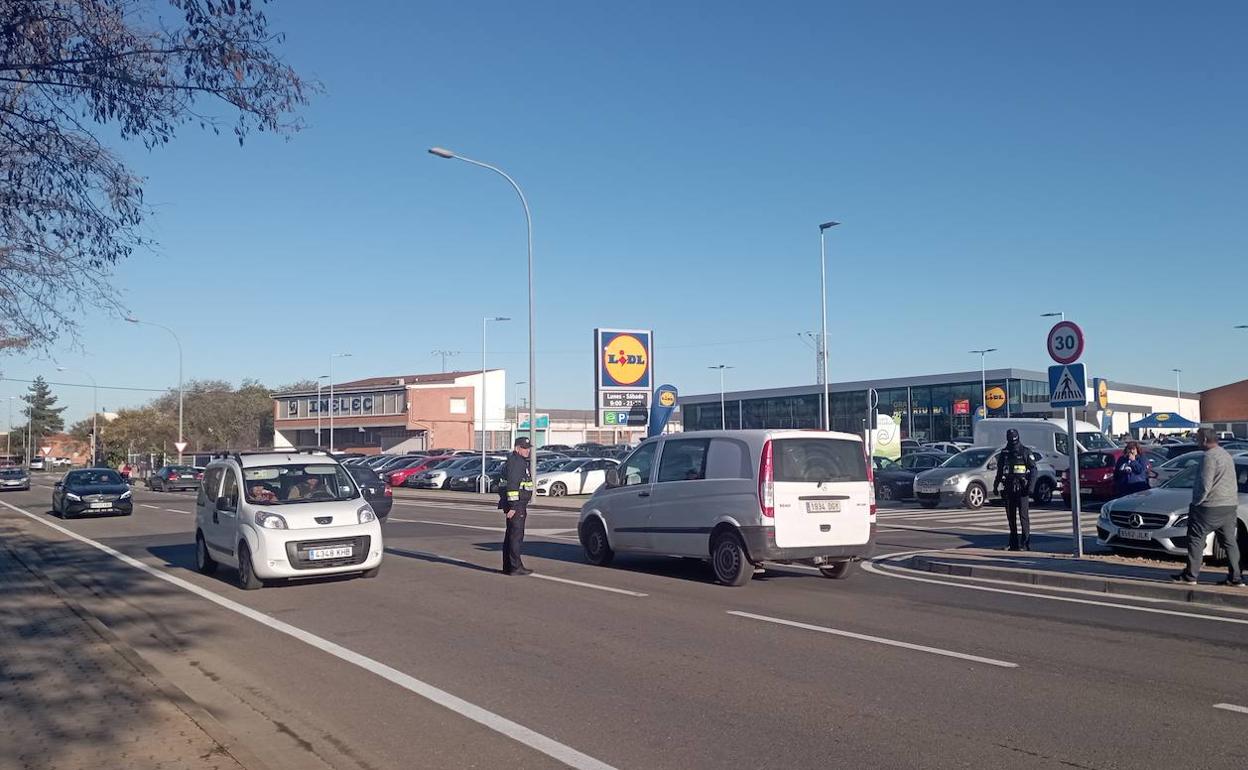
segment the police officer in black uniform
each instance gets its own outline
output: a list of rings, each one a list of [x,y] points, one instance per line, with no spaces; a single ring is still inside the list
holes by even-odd
[[[513,451],[507,459],[500,489],[500,500],[498,506],[506,515],[506,527],[503,545],[503,573],[507,575],[527,575],[533,572],[523,565],[521,550],[524,537],[527,506],[532,497],[534,486],[530,468],[529,455],[532,450],[530,440],[525,436],[516,439]]]
[[[1035,463],[1028,448],[1021,444],[1017,430],[1009,429],[1006,434],[1007,445],[997,458],[997,469],[994,484],[994,495],[999,494],[1003,483],[1005,491],[1004,498],[1010,534],[1008,550],[1013,551],[1020,550],[1018,527],[1020,518],[1022,530],[1021,550],[1030,550],[1029,497],[1036,469]]]

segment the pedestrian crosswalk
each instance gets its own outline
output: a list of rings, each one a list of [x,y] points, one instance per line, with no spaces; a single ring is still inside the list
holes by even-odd
[[[1004,508],[994,507],[975,510],[955,509],[882,509],[877,516],[881,527],[893,526],[909,529],[951,529],[993,532],[1007,531],[1008,524]],[[1069,535],[1072,529],[1071,513],[1066,510],[1046,509],[1031,509],[1030,516],[1031,532]],[[1081,518],[1081,531],[1086,534],[1095,534],[1096,513],[1085,511]]]

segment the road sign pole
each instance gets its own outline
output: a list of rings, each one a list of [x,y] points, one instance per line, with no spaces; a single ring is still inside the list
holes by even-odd
[[[1066,412],[1068,443],[1069,469],[1067,474],[1070,490],[1074,549],[1073,554],[1075,558],[1083,558],[1083,548],[1081,522],[1081,508],[1078,455],[1078,445],[1075,424],[1075,413],[1073,408],[1067,407]]]

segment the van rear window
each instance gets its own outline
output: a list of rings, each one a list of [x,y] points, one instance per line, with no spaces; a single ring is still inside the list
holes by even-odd
[[[861,443],[837,439],[790,438],[773,440],[773,473],[775,482],[865,482],[867,478],[866,463]]]

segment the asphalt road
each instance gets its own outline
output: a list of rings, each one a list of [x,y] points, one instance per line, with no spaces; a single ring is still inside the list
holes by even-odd
[[[51,575],[273,768],[549,767],[620,768],[762,767],[1015,768],[1248,767],[1248,614],[939,577],[874,563],[843,582],[824,579],[813,571],[776,566],[739,590],[713,584],[703,564],[687,560],[621,557],[611,569],[584,564],[574,533],[575,512],[537,511],[531,516],[526,561],[539,575],[525,578],[500,576],[501,518],[496,511],[466,504],[398,500],[386,526],[387,555],[379,578],[303,581],[246,593],[233,587],[231,569],[207,578],[193,571],[193,495],[137,490],[134,516],[60,521],[49,513],[50,488],[38,486],[29,493],[0,494],[0,532],[39,555]],[[930,512],[904,507],[881,511],[881,552],[1004,544],[1000,510]],[[1069,538],[1057,516],[1037,537]]]

